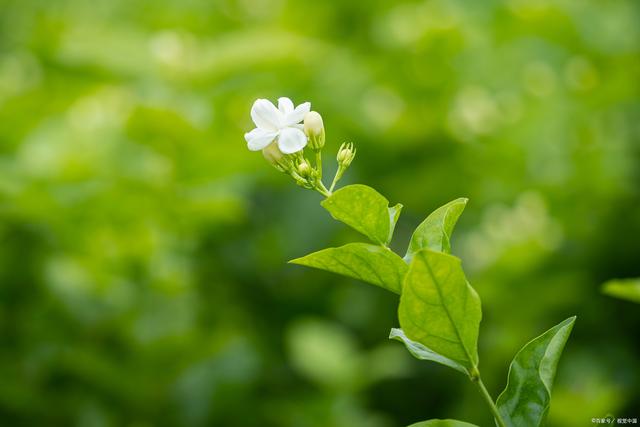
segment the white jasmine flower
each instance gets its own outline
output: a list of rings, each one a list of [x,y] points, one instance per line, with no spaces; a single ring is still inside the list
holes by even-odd
[[[251,111],[251,116],[256,128],[244,135],[250,151],[256,151],[264,149],[275,140],[281,152],[285,154],[290,154],[302,150],[307,144],[307,137],[303,131],[303,127],[300,123],[310,110],[310,103],[306,102],[295,107],[292,101],[286,97],[280,97],[278,101],[278,109],[271,101],[264,99],[259,99],[254,102]]]

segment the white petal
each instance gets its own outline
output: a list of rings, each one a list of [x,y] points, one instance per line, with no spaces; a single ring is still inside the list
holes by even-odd
[[[303,131],[299,129],[292,127],[287,127],[280,130],[278,138],[278,146],[281,152],[286,154],[290,154],[302,150],[306,146],[307,142],[307,138]]]
[[[287,114],[284,118],[284,123],[287,127],[298,123],[303,120],[305,115],[310,111],[310,102],[306,102],[301,104],[294,109],[291,113]]]
[[[245,139],[247,143],[249,150],[253,151],[257,151],[262,149],[268,146],[277,136],[279,132],[272,131],[268,131],[260,128],[256,128],[251,131],[245,134]]]
[[[288,98],[286,97],[282,97],[278,99],[278,108],[282,113],[286,115],[292,113],[294,110],[294,105],[292,101]]]
[[[251,117],[257,127],[266,130],[275,131],[283,125],[284,119],[284,114],[277,109],[271,102],[265,99],[259,99],[254,102],[251,111]]]

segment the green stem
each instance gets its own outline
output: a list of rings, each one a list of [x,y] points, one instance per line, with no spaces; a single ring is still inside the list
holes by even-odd
[[[323,170],[322,169],[322,165],[321,150],[317,150],[315,151],[316,159],[316,167],[318,175],[318,180],[322,181],[322,174]]]
[[[319,179],[315,188],[316,190],[326,197],[332,196],[331,195],[331,190],[327,190],[327,189],[323,183]]]
[[[489,407],[495,419],[495,420],[499,427],[507,427],[493,400],[491,396],[487,390],[478,372],[478,375],[476,379],[471,381],[476,384],[479,389],[481,394]]]
[[[341,178],[344,171],[342,171],[340,166],[338,166],[338,170],[337,170],[332,182],[332,183],[329,189],[330,192],[334,192],[333,191],[337,183],[340,179]]]

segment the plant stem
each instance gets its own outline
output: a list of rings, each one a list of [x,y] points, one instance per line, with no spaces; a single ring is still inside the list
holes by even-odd
[[[343,172],[341,169],[341,167],[339,166],[334,177],[331,185],[329,189],[330,193],[331,191],[332,193],[335,186],[341,177]]]
[[[502,418],[491,396],[487,390],[478,372],[477,380],[471,379],[478,387],[484,399],[490,408],[495,420],[499,427],[506,427],[506,424]]]
[[[319,192],[326,197],[332,196],[331,195],[331,190],[327,190],[327,189],[322,182],[323,181],[318,180],[315,189]]]
[[[317,150],[315,151],[316,163],[316,167],[318,175],[318,178],[321,182],[322,178],[323,171],[322,169],[322,165],[321,150]]]

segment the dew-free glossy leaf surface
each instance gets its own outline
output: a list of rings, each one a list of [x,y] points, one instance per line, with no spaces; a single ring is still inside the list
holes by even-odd
[[[566,342],[571,332],[576,318],[574,316],[564,321],[527,343],[516,355],[510,366],[506,388],[498,398],[496,403],[500,413],[507,424],[514,427],[535,427],[543,425],[550,405],[552,387],[558,362]]]
[[[439,252],[450,253],[450,237],[457,222],[467,203],[468,199],[464,198],[459,198],[446,204],[432,212],[415,230],[411,238],[407,252],[405,256],[405,261],[410,262],[414,254],[419,250],[428,248]]]
[[[289,261],[292,263],[316,268],[358,279],[384,288],[396,293],[400,294],[405,273],[409,270],[407,265],[397,254],[385,247],[364,243],[351,243],[340,247],[326,249]]]
[[[416,358],[420,360],[429,360],[449,367],[468,375],[468,370],[462,365],[437,353],[420,343],[413,341],[406,337],[402,329],[396,328],[391,329],[389,338],[404,343],[408,351]]]
[[[326,199],[321,202],[322,206],[336,219],[348,225],[366,236],[374,242],[383,245],[387,245],[391,239],[395,226],[403,205],[399,204],[389,209],[389,201],[374,189],[364,185],[356,184],[344,187],[336,191]]]
[[[407,337],[422,344],[441,355],[454,361],[470,370],[478,364],[477,345],[479,326],[482,316],[480,298],[468,282],[463,272],[460,259],[450,255],[428,249],[424,249],[415,253],[404,281],[399,308],[399,322]]]
[[[430,420],[416,423],[407,427],[478,427],[473,424],[451,419],[434,419]]]
[[[617,279],[611,280],[605,283],[602,288],[602,292],[610,296],[627,300],[633,302],[640,303],[640,278],[632,278],[630,279]]]

